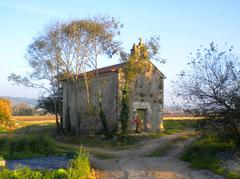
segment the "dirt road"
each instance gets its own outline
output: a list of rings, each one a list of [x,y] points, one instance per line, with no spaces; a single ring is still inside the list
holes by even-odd
[[[179,155],[183,150],[185,146],[192,142],[193,139],[181,140],[175,140],[179,137],[185,135],[190,132],[185,132],[167,136],[156,139],[151,139],[147,141],[143,141],[140,146],[141,147],[131,149],[121,150],[115,150],[90,148],[90,150],[97,152],[101,152],[117,157],[115,158],[102,160],[97,158],[91,157],[91,163],[94,168],[96,168],[96,174],[98,178],[107,179],[167,179],[221,179],[224,177],[214,174],[207,170],[194,170],[190,168],[188,163],[183,161],[179,160]],[[164,146],[168,142],[173,142],[174,144],[166,156],[162,157],[145,157],[151,152]]]
[[[99,148],[87,148],[94,153],[100,153],[105,155],[115,157],[110,159],[100,159],[95,157],[91,155],[90,158],[91,164],[96,170],[96,174],[97,178],[102,179],[170,179],[221,179],[224,177],[214,174],[207,170],[194,170],[190,168],[188,163],[180,160],[179,159],[180,154],[182,153],[185,147],[193,141],[192,137],[186,140],[178,140],[182,137],[191,134],[191,131],[161,137],[161,138],[145,140],[135,147],[130,149],[120,150],[107,149]],[[15,167],[14,166],[20,163],[20,164],[28,166],[32,168],[59,168],[56,163],[60,164],[59,159],[55,157],[51,158],[47,158],[47,166],[44,158],[42,164],[39,159],[30,159],[26,161],[20,161],[22,160],[14,161],[7,161],[7,165]],[[170,142],[174,144],[169,150],[165,156],[161,157],[147,157],[151,152],[161,148],[165,146]],[[60,159],[63,164],[67,166],[68,160]]]

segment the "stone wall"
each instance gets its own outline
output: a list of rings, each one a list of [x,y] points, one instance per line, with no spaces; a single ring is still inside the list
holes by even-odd
[[[92,130],[98,131],[102,129],[102,124],[98,116],[99,109],[98,106],[98,92],[97,81],[95,77],[92,77],[89,81],[90,94],[91,114],[87,113],[87,97],[86,88],[83,80],[81,80],[76,84],[70,81],[69,90],[69,101],[70,117],[72,129],[79,133],[79,127],[81,132],[88,132]],[[118,78],[117,72],[111,72],[109,73],[104,73],[99,75],[100,79],[100,85],[102,94],[103,104],[103,109],[106,115],[108,126],[110,130],[114,130],[117,124],[118,114],[118,102],[117,104],[118,94],[118,82],[117,78]],[[66,115],[67,103],[67,90],[66,83],[64,81],[63,86],[64,91],[63,92],[64,99],[63,100],[63,115]]]
[[[162,120],[163,112],[164,90],[163,92],[164,86],[164,77],[162,73],[158,71],[154,65],[150,62],[149,61],[148,67],[149,67],[147,71],[141,74],[137,75],[137,78],[132,87],[130,90],[131,97],[130,98],[130,122],[129,120],[130,129],[133,129],[133,120],[135,117],[137,109],[146,109],[147,115],[147,130],[150,131],[158,131],[163,130],[162,125],[163,121]],[[124,81],[123,76],[120,71],[119,76],[119,100],[120,102],[121,94],[121,90],[123,86]]]
[[[149,60],[148,69],[146,72],[137,75],[137,78],[130,90],[130,116],[129,125],[132,130],[132,122],[135,116],[137,109],[146,109],[147,117],[147,131],[157,131],[161,130],[162,122],[163,97],[164,81],[164,76]],[[89,80],[90,96],[90,101],[92,108],[91,113],[87,113],[87,97],[86,88],[83,80],[80,80],[77,85],[70,81],[69,90],[69,102],[70,116],[72,128],[78,133],[81,128],[80,132],[88,132],[92,130],[98,131],[102,129],[102,124],[98,116],[98,92],[97,81],[95,77],[93,77]],[[103,109],[106,115],[107,120],[107,124],[110,130],[114,130],[117,126],[120,115],[121,107],[121,96],[122,90],[124,83],[124,76],[121,69],[117,70],[119,71],[104,73],[100,74],[100,83],[103,100]],[[63,115],[66,115],[67,103],[67,94],[66,80],[63,84]]]

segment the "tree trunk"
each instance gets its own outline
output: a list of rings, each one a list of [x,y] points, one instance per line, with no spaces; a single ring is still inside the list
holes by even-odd
[[[87,105],[89,109],[90,103],[90,99],[89,88],[87,75],[84,71],[84,80],[86,88],[87,100]]]
[[[100,87],[100,83],[98,71],[97,64],[97,56],[96,58],[96,77],[97,81],[98,93],[98,99],[100,112],[99,115],[100,118],[105,132],[108,132],[108,128],[105,114],[103,110],[102,97],[102,95]]]
[[[67,79],[67,84],[66,99],[66,113],[64,117],[65,117],[65,129],[67,133],[70,133],[71,132],[71,128],[70,115],[69,100],[69,79]]]
[[[80,108],[78,106],[77,94],[78,90],[78,86],[77,83],[76,85],[77,81],[75,81],[75,87],[74,94],[76,98],[74,101],[75,105],[75,111],[77,119],[77,131],[76,131],[79,135],[81,131],[81,115],[79,111]]]

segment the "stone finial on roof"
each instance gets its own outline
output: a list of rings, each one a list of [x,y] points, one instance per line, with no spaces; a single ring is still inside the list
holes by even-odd
[[[140,36],[139,41],[140,42],[136,45],[134,42],[132,49],[131,50],[131,55],[137,54],[140,55],[142,53],[147,56],[147,52],[142,52],[143,49],[141,48],[145,46],[144,45],[142,38]]]
[[[136,52],[138,48],[136,44],[134,42],[132,49],[131,48],[131,53],[132,55],[136,53],[134,52]]]
[[[139,40],[139,44],[138,44],[140,47],[143,46],[143,40],[140,36]]]

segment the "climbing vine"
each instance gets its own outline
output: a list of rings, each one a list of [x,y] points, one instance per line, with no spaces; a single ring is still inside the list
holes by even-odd
[[[132,90],[132,87],[137,78],[137,75],[142,73],[147,70],[150,64],[149,61],[149,57],[147,47],[143,44],[141,40],[140,41],[138,45],[134,45],[132,49],[129,57],[125,62],[124,66],[122,70],[124,80],[124,84],[122,90],[121,110],[120,115],[121,130],[121,134],[122,136],[126,136],[128,135],[129,113],[129,102]]]
[[[125,86],[126,87],[122,90],[122,94],[121,109],[121,114],[120,118],[121,124],[122,136],[127,136],[128,134],[128,127],[129,111],[129,95],[127,87]]]

